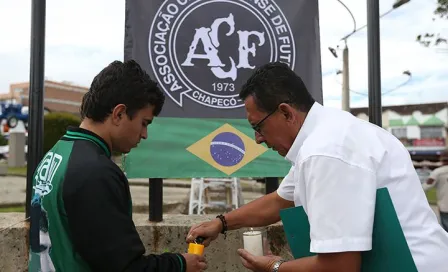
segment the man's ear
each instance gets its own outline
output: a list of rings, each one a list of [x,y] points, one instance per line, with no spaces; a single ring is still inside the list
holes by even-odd
[[[126,114],[126,106],[123,104],[117,104],[119,105],[115,106],[113,110],[111,115],[111,119],[113,124],[118,125],[125,116]]]
[[[294,113],[295,113],[295,109],[290,105],[285,103],[283,103],[279,105],[279,110],[280,112],[284,117],[287,121],[292,123],[294,122],[296,117]]]

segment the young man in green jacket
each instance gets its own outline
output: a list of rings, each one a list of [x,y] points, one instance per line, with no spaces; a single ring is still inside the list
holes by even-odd
[[[180,272],[201,271],[207,267],[204,258],[196,255],[167,253],[160,255],[144,255],[145,249],[132,220],[132,202],[127,177],[111,159],[112,152],[127,153],[138,144],[140,140],[147,138],[147,127],[160,112],[164,103],[164,95],[158,87],[135,61],[120,62],[115,60],[95,77],[89,90],[83,97],[81,108],[82,124],[78,127],[70,127],[62,138],[44,156],[34,174],[31,216],[30,244],[31,248],[29,270],[33,272],[42,271],[153,271]]]

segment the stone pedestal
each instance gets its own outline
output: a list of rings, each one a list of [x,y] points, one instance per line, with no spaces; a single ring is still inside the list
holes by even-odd
[[[9,136],[9,149],[8,166],[11,167],[20,167],[25,166],[25,147],[26,141],[24,132],[11,132]]]
[[[7,174],[7,165],[2,163],[0,163],[0,176],[6,176]]]

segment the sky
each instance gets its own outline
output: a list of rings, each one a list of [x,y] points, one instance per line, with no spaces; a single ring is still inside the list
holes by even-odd
[[[101,69],[114,60],[123,60],[124,20],[124,0],[79,0],[75,1],[63,0],[47,0],[46,27],[45,75],[47,79],[57,81],[68,81],[74,84],[88,87],[92,79]],[[448,52],[422,46],[415,41],[417,34],[435,30],[444,33],[448,36],[448,21],[433,20],[437,0],[412,0],[381,19],[381,76],[383,92],[382,105],[396,105],[438,102],[448,102]],[[0,1],[0,93],[8,92],[10,83],[29,81],[31,9],[31,0]],[[327,48],[344,47],[340,39],[353,30],[353,21],[346,9],[336,0],[319,0],[321,47],[324,105],[341,109],[341,75],[336,75],[336,71],[342,69],[342,50],[337,51],[339,58],[335,58]],[[367,31],[366,27],[348,39],[350,73],[351,107],[368,107],[367,89],[368,85]],[[357,27],[367,24],[367,9],[365,0],[345,0],[344,2],[355,16]],[[395,0],[380,0],[380,14],[390,10]],[[412,78],[402,74],[406,69],[412,73]],[[404,86],[393,91],[389,91],[406,82]]]

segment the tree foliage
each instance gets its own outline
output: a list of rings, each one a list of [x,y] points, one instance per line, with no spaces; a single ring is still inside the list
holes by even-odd
[[[53,112],[44,116],[44,140],[43,145],[44,153],[48,152],[66,132],[67,127],[72,126],[79,126],[81,122],[80,118],[77,116],[69,113],[59,112]]]
[[[8,141],[5,137],[5,136],[0,133],[0,146],[8,145]]]
[[[446,38],[442,37],[440,33],[425,33],[417,36],[417,41],[421,44],[427,47],[432,46],[439,46],[443,44],[448,44],[448,42]],[[448,0],[437,0],[437,5],[435,10],[434,11],[435,18],[433,18],[433,21],[438,20],[448,20]]]

